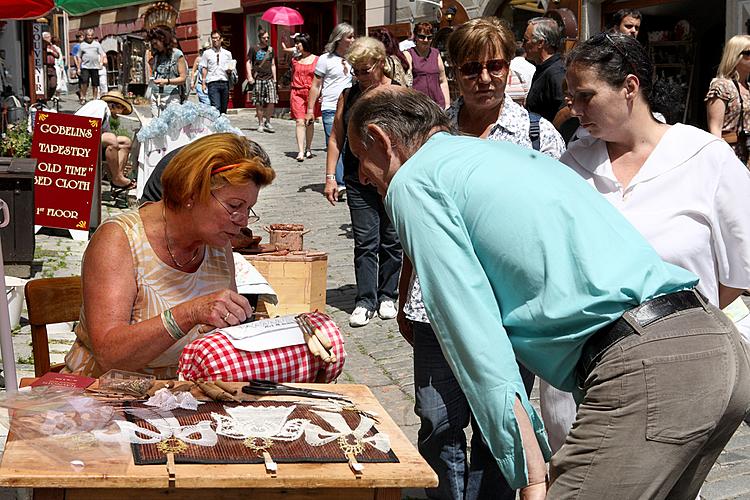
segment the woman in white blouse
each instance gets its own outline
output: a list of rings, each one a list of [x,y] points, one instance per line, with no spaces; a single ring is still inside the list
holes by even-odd
[[[656,98],[652,78],[652,67],[645,49],[634,38],[613,34],[599,34],[579,45],[569,54],[567,63],[568,105],[588,133],[571,144],[561,159],[610,201],[646,238],[664,260],[692,271],[700,278],[697,288],[712,304],[724,308],[736,301],[743,307],[740,296],[750,285],[750,174],[738,160],[731,148],[719,138],[697,128],[681,124],[670,126],[652,118],[652,105]],[[549,430],[551,439],[560,447],[574,416],[567,411],[566,423]],[[559,417],[560,404],[546,405]],[[553,391],[542,390],[543,399]]]

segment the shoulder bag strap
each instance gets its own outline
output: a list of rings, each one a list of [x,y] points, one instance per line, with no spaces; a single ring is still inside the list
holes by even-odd
[[[530,128],[529,129],[529,138],[531,142],[533,149],[540,152],[540,122],[541,116],[537,113],[532,112],[528,112]]]
[[[739,84],[736,80],[732,79],[733,82],[737,90],[740,103],[740,113],[739,113],[737,129],[738,133],[741,131],[744,131],[744,105]]]

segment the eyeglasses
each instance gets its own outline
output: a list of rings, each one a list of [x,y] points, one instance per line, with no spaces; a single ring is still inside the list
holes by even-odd
[[[360,76],[369,75],[378,63],[375,63],[366,69],[360,69],[353,67],[352,68],[352,72],[354,76]]]
[[[607,33],[603,32],[591,38],[594,43],[601,43],[602,40],[606,40],[619,54],[623,59],[630,67],[632,74],[638,75],[638,73],[635,66],[628,56],[625,50],[616,44],[612,37]],[[625,35],[621,35],[619,36],[626,37]],[[630,38],[629,36],[626,38]]]
[[[211,192],[211,196],[220,204],[229,215],[230,221],[235,224],[240,225],[249,225],[257,222],[261,219],[254,211],[252,207],[248,207],[247,212],[232,211],[228,208]]]
[[[750,57],[750,50],[745,50],[740,53],[740,54],[745,57]]]
[[[459,69],[463,77],[467,79],[475,79],[479,77],[484,69],[486,68],[489,74],[494,77],[502,77],[504,73],[506,73],[509,67],[509,63],[503,59],[491,59],[483,63],[478,61],[467,62],[461,65]]]
[[[433,39],[433,35],[429,34],[420,34],[416,35],[416,38],[422,40],[431,40]]]

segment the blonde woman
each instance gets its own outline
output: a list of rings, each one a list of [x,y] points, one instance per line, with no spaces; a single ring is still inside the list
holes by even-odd
[[[709,132],[722,138],[732,146],[738,157],[744,164],[748,165],[748,147],[746,131],[750,131],[750,91],[748,87],[748,78],[750,74],[750,35],[738,35],[731,38],[727,43],[724,50],[716,77],[711,81],[706,98],[708,125]]]
[[[352,107],[363,94],[380,86],[394,84],[384,72],[386,50],[382,42],[370,37],[362,37],[353,42],[345,56],[357,81],[339,97],[327,151],[325,196],[332,205],[339,199],[335,173],[340,150],[343,152],[344,178],[347,194],[346,198],[351,214],[354,243],[354,263],[357,292],[355,302],[355,308],[350,317],[349,324],[353,327],[365,326],[376,314],[382,319],[393,319],[397,316],[395,305],[401,261],[401,248],[395,229],[386,214],[382,198],[373,186],[362,184],[359,180],[359,161],[350,150],[347,139],[347,129]]]

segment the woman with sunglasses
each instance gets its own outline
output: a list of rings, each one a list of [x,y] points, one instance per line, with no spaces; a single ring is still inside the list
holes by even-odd
[[[507,485],[472,416],[468,403],[443,354],[426,313],[419,281],[405,255],[399,286],[400,298],[398,320],[401,333],[414,348],[415,409],[421,424],[418,436],[418,450],[437,474],[440,481],[438,488],[428,491],[429,498],[467,498],[515,499],[515,492]],[[507,141],[531,149],[533,139],[538,140],[538,150],[558,160],[564,149],[564,142],[550,122],[538,116],[538,138],[532,138],[529,113],[505,94],[509,71],[509,62],[515,54],[516,44],[512,32],[496,16],[470,20],[456,29],[448,41],[448,55],[457,68],[456,79],[462,95],[446,111],[460,133],[490,140]],[[466,438],[464,430],[471,422],[473,432],[470,462],[466,451]],[[534,377],[521,365],[520,370],[530,392]]]
[[[412,88],[430,97],[444,109],[450,104],[450,93],[443,61],[438,50],[431,46],[433,35],[433,28],[431,24],[423,22],[415,25],[413,29],[415,46],[404,52],[408,65],[408,71],[412,76]]]
[[[360,327],[369,323],[376,313],[382,319],[392,319],[396,317],[395,302],[397,298],[398,278],[401,265],[401,248],[395,229],[386,214],[382,198],[373,186],[359,183],[359,161],[348,146],[347,131],[351,108],[362,94],[379,86],[392,84],[392,80],[384,73],[386,54],[385,48],[381,42],[371,37],[362,37],[353,42],[346,55],[356,81],[351,88],[345,90],[339,98],[327,150],[325,196],[333,206],[339,198],[336,182],[336,166],[340,152],[343,148],[344,178],[351,217],[354,242],[354,263],[357,292],[355,300],[355,308],[350,317],[349,324],[353,327]]]
[[[707,108],[708,122],[708,131],[717,136],[721,137],[731,145],[740,160],[747,165],[750,158],[748,151],[748,143],[750,131],[750,91],[748,87],[748,77],[750,77],[750,35],[738,35],[733,37],[726,43],[716,77],[711,81],[707,95],[705,99]]]
[[[689,270],[700,278],[697,288],[713,305],[723,308],[735,301],[750,282],[750,174],[723,140],[699,129],[679,123],[671,126],[657,121],[651,113],[659,91],[654,85],[652,65],[644,47],[632,37],[618,34],[600,34],[576,46],[567,58],[568,107],[587,133],[571,144],[561,161],[568,165],[624,215],[666,261]],[[588,425],[573,426],[551,463],[551,474],[556,477],[549,492],[550,499],[572,496],[570,489],[588,477],[608,477],[607,484],[586,485],[592,490],[613,491],[621,498],[695,498],[707,474],[744,415],[738,414],[715,428],[703,428],[707,415],[721,415],[726,407],[723,395],[704,388],[697,412],[687,401],[700,390],[690,372],[705,370],[725,370],[729,378],[735,373],[721,364],[719,356],[700,360],[666,354],[649,365],[632,366],[619,357],[608,358],[607,366],[581,383],[587,393],[576,415],[569,415],[566,427],[556,429],[548,427],[548,433],[564,436],[575,417]],[[581,446],[584,431],[598,426],[607,436],[600,449]],[[663,370],[684,375],[679,381],[662,387],[653,375]],[[617,380],[623,374],[627,383],[618,385],[617,398],[602,399],[609,380]],[[594,409],[611,408],[606,419],[595,420]],[[625,356],[627,340],[618,355]]]
[[[248,300],[236,292],[230,238],[237,235],[243,227],[258,220],[252,209],[257,200],[260,188],[271,183],[276,174],[245,138],[231,133],[208,135],[185,146],[172,160],[162,176],[163,199],[111,218],[97,229],[85,252],[82,265],[83,308],[76,332],[77,339],[65,359],[65,371],[96,377],[113,368],[152,374],[160,378],[175,378],[181,349],[204,331],[239,324],[253,313]]]

